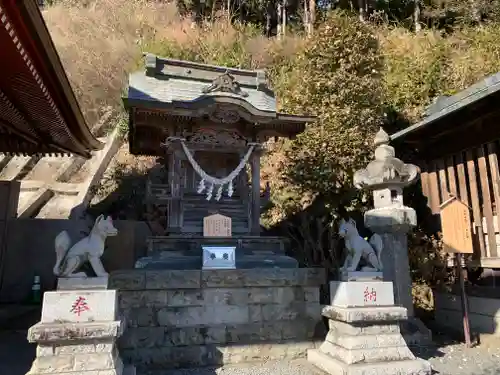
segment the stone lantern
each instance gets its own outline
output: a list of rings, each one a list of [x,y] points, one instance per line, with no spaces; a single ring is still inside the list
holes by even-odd
[[[395,157],[395,149],[389,145],[390,139],[389,135],[381,128],[375,137],[375,159],[364,169],[357,171],[354,176],[354,183],[357,188],[373,191],[374,204],[375,208],[365,213],[364,220],[365,226],[382,237],[384,248],[382,253],[383,273],[384,281],[393,281],[395,303],[406,308],[409,317],[413,317],[413,306],[411,288],[411,281],[408,254],[407,234],[416,223],[416,213],[414,209],[404,206],[403,197],[403,188],[417,181],[419,173],[418,166],[407,164]]]
[[[328,319],[329,331],[325,340],[319,347],[308,351],[308,360],[327,373],[333,375],[341,374],[350,375],[369,374],[406,375],[430,375],[432,371],[430,363],[415,356],[408,346],[413,343],[426,344],[429,339],[429,332],[423,324],[413,317],[413,309],[408,258],[407,234],[411,227],[416,225],[416,214],[414,210],[403,205],[402,189],[417,180],[418,174],[418,167],[404,163],[395,157],[394,147],[389,146],[390,137],[381,129],[375,137],[375,160],[371,161],[365,169],[357,171],[354,176],[354,182],[357,188],[372,190],[376,207],[365,214],[365,225],[377,234],[367,244],[356,231],[348,228],[350,224],[355,228],[351,220],[341,223],[339,233],[345,235],[347,250],[357,255],[348,256],[344,267],[347,271],[347,280],[330,281],[330,304],[323,308],[322,315]],[[375,268],[377,273],[382,269],[384,281],[367,277],[354,280],[349,280],[349,271],[356,273],[357,264],[363,252],[370,254],[370,244],[377,255],[378,263],[368,256],[368,268]],[[373,273],[362,268],[360,273]]]

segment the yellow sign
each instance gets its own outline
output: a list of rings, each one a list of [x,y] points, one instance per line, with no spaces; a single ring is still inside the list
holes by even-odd
[[[471,228],[472,228],[470,213],[470,208],[456,197],[452,197],[452,198],[442,203],[440,207],[441,211],[440,213],[444,250],[449,253],[464,253],[468,254],[473,253],[473,244]]]

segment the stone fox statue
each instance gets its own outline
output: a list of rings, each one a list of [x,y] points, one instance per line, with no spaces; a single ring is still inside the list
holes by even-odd
[[[63,230],[55,239],[56,263],[53,269],[54,274],[59,277],[86,277],[85,272],[74,273],[88,260],[98,278],[109,274],[105,271],[100,259],[104,251],[106,237],[111,236],[115,236],[119,233],[113,225],[112,219],[109,215],[106,219],[102,214],[96,220],[90,234],[86,237],[77,242],[70,248],[71,242],[68,232]]]
[[[351,217],[347,222],[342,218],[339,229],[339,235],[345,239],[345,245],[348,254],[341,270],[346,271],[357,271],[361,260],[363,260],[365,264],[361,269],[361,271],[369,272],[370,271],[382,271],[382,264],[381,255],[383,247],[382,238],[377,234],[373,234],[369,241],[366,240],[359,235],[355,222]]]

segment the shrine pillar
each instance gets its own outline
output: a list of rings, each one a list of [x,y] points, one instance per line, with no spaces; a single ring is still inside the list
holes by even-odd
[[[251,221],[250,225],[251,229],[250,231],[252,235],[259,236],[260,234],[260,216],[261,212],[260,195],[260,168],[261,148],[256,147],[250,159],[252,180],[251,182],[252,192],[252,198]]]
[[[181,171],[182,153],[177,150],[173,150],[169,155],[169,178],[171,193],[171,198],[168,210],[168,222],[167,224],[169,233],[181,233],[182,220],[181,216],[182,212],[182,195],[180,179],[181,181]]]

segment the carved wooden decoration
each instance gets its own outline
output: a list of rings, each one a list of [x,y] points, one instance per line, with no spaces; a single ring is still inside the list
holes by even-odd
[[[245,138],[239,134],[236,130],[228,129],[201,128],[194,133],[191,137],[187,140],[192,143],[204,143],[216,145],[231,146],[245,146],[246,142]]]
[[[470,210],[468,206],[455,197],[453,197],[441,204],[441,222],[444,248],[447,253],[464,253],[468,254],[473,253],[473,245],[471,229],[471,223]]]
[[[205,217],[203,221],[203,233],[204,237],[232,237],[232,222],[231,218],[220,214],[216,214]]]
[[[228,124],[234,124],[239,121],[241,117],[238,111],[226,106],[217,106],[215,110],[210,114],[209,119],[217,123]]]

